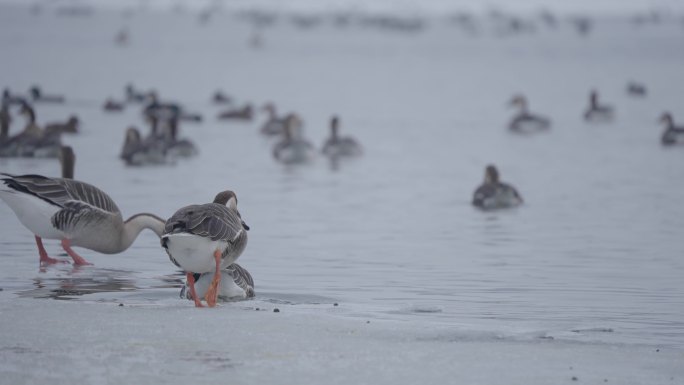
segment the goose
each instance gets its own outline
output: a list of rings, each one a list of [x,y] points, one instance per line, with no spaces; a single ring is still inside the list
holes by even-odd
[[[244,107],[235,109],[229,109],[225,111],[220,113],[217,118],[221,120],[233,119],[236,120],[252,120],[253,116],[253,109],[252,105],[248,103]]]
[[[628,95],[636,97],[645,97],[647,93],[647,90],[645,85],[639,83],[633,82],[629,82],[627,85],[626,90]]]
[[[149,102],[142,113],[148,118],[155,118],[161,120],[166,120],[177,119],[186,121],[201,122],[204,118],[199,114],[188,113],[183,110],[182,106],[176,103],[166,102],[160,102],[158,97],[156,91],[151,91],[148,95]]]
[[[590,94],[590,102],[589,106],[585,112],[584,117],[585,121],[592,122],[607,122],[612,120],[614,116],[614,110],[612,106],[604,105],[600,105],[598,99],[598,93],[596,90],[592,90]]]
[[[247,299],[255,296],[253,279],[250,273],[243,267],[236,263],[234,263],[229,266],[221,270],[221,282],[218,288],[218,298],[224,301],[230,301]],[[200,274],[194,274],[196,292],[200,299],[204,298],[213,278],[214,272]],[[180,297],[186,299],[194,300],[187,282],[182,288],[180,293]]]
[[[64,96],[56,95],[47,95],[43,94],[41,88],[37,86],[34,86],[30,88],[29,92],[33,101],[36,102],[60,103],[63,103],[65,100]]]
[[[322,153],[330,157],[350,157],[357,156],[362,154],[362,149],[359,143],[353,137],[341,137],[338,135],[339,127],[339,119],[336,115],[331,118],[330,125],[331,135],[325,142],[322,149]]]
[[[77,116],[71,115],[68,120],[64,123],[49,123],[45,125],[44,130],[46,135],[53,134],[75,134],[79,132],[79,120]]]
[[[261,127],[260,131],[263,135],[270,136],[275,136],[282,135],[285,130],[285,124],[287,117],[283,118],[278,117],[276,111],[275,105],[271,103],[268,103],[262,108],[268,115],[267,121]]]
[[[674,120],[672,116],[669,112],[664,112],[660,119],[660,122],[665,125],[666,128],[661,137],[661,143],[666,146],[669,145],[684,144],[684,127],[675,125]]]
[[[237,208],[237,197],[233,191],[227,190],[217,194],[213,202],[207,204],[186,206],[180,209],[167,220],[161,240],[161,244],[169,256],[172,263],[185,271],[189,288],[196,307],[203,307],[196,291],[194,274],[200,274],[214,272],[211,282],[204,295],[209,307],[215,307],[218,295],[218,287],[221,281],[221,271],[234,263],[244,250],[247,243],[249,226],[242,220]]]
[[[13,175],[2,173],[0,179],[0,197],[14,212],[21,223],[34,234],[40,257],[40,265],[57,263],[59,261],[49,257],[42,243],[42,239],[56,239],[61,241],[61,245],[77,266],[90,264],[72,249],[73,245],[106,254],[120,253],[130,246],[142,230],[149,229],[161,237],[164,227],[164,221],[155,215],[147,213],[135,214],[124,222],[121,212],[115,203],[105,192],[90,184],[67,178],[72,176],[75,159],[70,148],[62,148],[61,157],[64,178],[52,178],[39,175]]]
[[[124,104],[120,102],[118,102],[110,98],[108,98],[105,102],[102,107],[104,111],[111,112],[119,112],[124,110]]]
[[[175,119],[171,119],[168,123],[168,134],[165,140],[166,152],[170,157],[190,157],[198,154],[198,150],[194,143],[188,139],[178,139],[178,121]]]
[[[511,100],[509,104],[512,106],[517,106],[519,110],[518,114],[514,116],[509,124],[509,129],[515,132],[522,133],[530,133],[548,130],[551,125],[550,121],[548,118],[535,115],[528,112],[528,104],[526,98],[522,95],[516,95]]]
[[[228,96],[222,91],[221,90],[217,90],[214,94],[212,98],[213,102],[216,104],[228,104],[232,103],[232,98]]]
[[[287,164],[297,164],[306,163],[312,160],[315,156],[315,150],[311,143],[296,133],[296,127],[299,127],[299,120],[298,116],[294,114],[290,114],[286,119],[283,139],[274,146],[273,151],[273,157],[282,163]]]
[[[159,138],[149,137],[143,140],[139,131],[136,127],[131,126],[127,129],[123,146],[119,157],[128,165],[133,166],[138,166],[154,164],[163,164],[167,162],[166,146]]]
[[[61,147],[61,139],[59,134],[53,133],[46,135],[40,127],[35,122],[35,113],[32,107],[27,104],[22,104],[20,114],[26,116],[27,120],[27,124],[24,130],[18,134],[5,140],[0,147],[0,157],[50,157],[55,158],[59,155],[59,151]]]
[[[472,203],[473,205],[484,210],[514,207],[523,203],[521,196],[514,187],[500,181],[498,171],[494,165],[487,165],[485,172],[485,182],[474,191]]]
[[[130,103],[145,103],[148,99],[148,94],[136,90],[132,83],[130,83],[125,86],[125,92],[126,100]]]

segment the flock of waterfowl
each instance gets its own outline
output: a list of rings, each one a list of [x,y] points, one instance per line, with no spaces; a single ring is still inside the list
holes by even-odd
[[[118,206],[105,192],[90,184],[73,179],[75,158],[73,150],[61,143],[61,135],[79,133],[78,119],[72,115],[66,122],[37,126],[33,104],[65,102],[62,96],[45,96],[38,87],[33,87],[28,98],[14,95],[7,89],[3,92],[1,124],[0,157],[58,157],[62,165],[62,178],[52,178],[39,175],[19,175],[1,174],[0,196],[15,213],[22,224],[34,234],[42,266],[62,262],[49,257],[41,239],[56,239],[77,266],[89,263],[71,248],[77,246],[107,254],[119,253],[127,249],[143,229],[150,229],[158,236],[172,263],[186,272],[186,284],[181,293],[182,297],[194,300],[196,306],[201,307],[203,297],[209,306],[215,306],[218,298],[233,299],[247,298],[254,295],[254,282],[249,272],[235,262],[246,247],[248,227],[237,209],[237,195],[229,190],[219,193],[211,203],[192,205],[181,208],[167,220],[150,213],[135,214],[125,221]],[[189,139],[178,139],[179,121],[202,121],[202,117],[188,112],[178,103],[161,102],[155,92],[138,92],[130,85],[125,88],[125,104],[108,100],[103,107],[110,112],[114,103],[119,110],[130,104],[138,104],[151,130],[144,138],[136,127],[127,128],[120,158],[130,165],[163,164],[170,158],[176,159],[195,155],[199,150]],[[330,121],[330,135],[319,151],[305,138],[302,120],[295,112],[280,116],[271,102],[262,108],[267,118],[258,132],[267,138],[278,138],[273,145],[272,157],[281,164],[292,165],[310,163],[319,152],[330,159],[359,157],[364,151],[356,139],[339,135],[339,117],[333,116]],[[496,166],[488,165],[485,170],[484,183],[473,192],[472,205],[485,210],[514,207],[524,203],[520,193],[512,186],[501,181]],[[529,112],[527,99],[521,94],[513,96],[509,104],[519,108],[507,127],[513,133],[526,134],[551,130],[551,119]],[[600,103],[597,90],[591,90],[589,104],[582,117],[588,122],[610,122],[615,115],[615,108]],[[663,113],[661,120],[666,127],[660,140],[663,145],[684,144],[684,128],[675,126],[671,113]],[[236,110],[220,113],[216,118],[223,119],[251,120],[254,116],[250,103]],[[10,137],[9,128],[13,120],[10,111],[14,105],[26,119],[26,127],[19,133]],[[629,95],[643,97],[647,91],[643,85],[631,83],[626,87]],[[211,98],[215,104],[228,104],[232,99],[219,91]]]

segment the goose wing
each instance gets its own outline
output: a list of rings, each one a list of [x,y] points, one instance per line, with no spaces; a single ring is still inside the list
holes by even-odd
[[[248,298],[253,297],[254,295],[254,282],[252,277],[250,273],[244,268],[236,263],[232,264],[223,270],[226,271],[231,275],[236,285],[244,290]]]
[[[86,183],[69,179],[55,178],[50,178],[39,175],[27,175],[15,176],[7,174],[0,174],[6,177],[1,180],[9,187],[17,191],[35,196],[51,204],[63,207],[69,202],[79,202],[90,206],[96,209],[113,214],[120,214],[120,211],[112,199],[104,192],[96,187]]]
[[[193,205],[185,207],[177,211],[172,217],[167,220],[165,227],[164,234],[179,233],[183,232],[211,239],[213,241],[221,240],[233,243],[239,238],[247,228],[242,221],[238,212],[230,209],[224,205],[213,203],[201,205]]]

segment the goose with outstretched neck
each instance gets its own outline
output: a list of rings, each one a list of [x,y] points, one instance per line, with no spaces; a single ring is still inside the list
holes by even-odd
[[[584,114],[585,121],[590,122],[608,122],[612,120],[614,116],[614,110],[612,106],[606,105],[600,105],[598,98],[598,92],[595,90],[591,90],[589,101],[590,99],[589,105],[587,109]]]
[[[678,145],[684,144],[684,126],[676,126],[674,122],[673,116],[668,112],[664,112],[659,120],[661,124],[665,125],[665,130],[661,137],[661,141],[662,145],[668,146],[673,145]]]
[[[515,95],[508,104],[519,109],[518,113],[512,118],[509,124],[509,129],[514,132],[521,133],[531,133],[549,130],[552,124],[548,118],[536,115],[529,112],[527,99],[522,95]]]
[[[75,160],[74,152],[68,147],[63,147],[60,153],[60,159],[62,163],[62,178],[52,178],[39,175],[20,175],[0,174],[0,197],[15,213],[20,222],[35,235],[35,239],[39,252],[41,265],[52,264],[60,261],[49,257],[42,243],[43,238],[60,240],[63,248],[72,259],[76,265],[90,264],[71,248],[76,246],[107,254],[119,253],[129,248],[142,230],[149,229],[161,237],[164,227],[164,220],[152,214],[145,213],[137,214],[124,221],[121,212],[113,200],[105,192],[90,184],[72,179]]]
[[[233,191],[228,190],[217,194],[212,203],[197,205],[191,205],[181,208],[166,221],[164,232],[161,238],[161,244],[169,256],[172,263],[185,271],[190,292],[196,307],[203,307],[195,287],[195,274],[213,273],[212,280],[204,295],[209,307],[215,307],[217,300],[222,276],[221,271],[233,264],[246,248],[248,226],[242,219],[237,207],[237,197]]]
[[[522,197],[514,187],[500,181],[497,168],[493,165],[487,165],[485,172],[485,178],[484,183],[475,190],[473,197],[472,204],[480,209],[487,210],[515,207],[523,203]]]
[[[330,123],[330,137],[325,142],[322,149],[323,154],[332,158],[347,157],[352,157],[361,155],[363,151],[360,144],[353,137],[347,136],[339,136],[339,118],[336,116],[332,116]]]

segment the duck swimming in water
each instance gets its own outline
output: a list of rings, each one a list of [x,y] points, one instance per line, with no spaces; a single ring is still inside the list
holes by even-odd
[[[588,107],[584,114],[584,120],[588,122],[607,122],[612,120],[614,116],[614,110],[612,106],[605,105],[601,105],[598,100],[598,94],[596,90],[592,90],[590,94],[590,102]]]
[[[485,172],[485,179],[483,184],[477,188],[473,195],[472,204],[477,207],[486,210],[515,207],[523,203],[521,196],[514,187],[500,181],[498,171],[494,165],[487,165]]]
[[[129,127],[126,132],[125,139],[120,155],[120,157],[127,165],[132,166],[155,165],[164,164],[168,162],[166,151],[166,147],[160,138],[150,137],[143,139],[138,129],[134,127]]]
[[[627,85],[626,90],[627,94],[634,97],[645,97],[647,93],[647,90],[645,85],[639,83],[633,82],[629,82]]]
[[[77,246],[107,254],[119,253],[127,249],[143,229],[151,229],[160,237],[164,227],[164,221],[155,215],[146,213],[134,215],[124,222],[120,211],[112,199],[103,191],[92,185],[72,179],[75,159],[71,150],[63,147],[60,158],[63,169],[63,178],[51,178],[39,175],[20,175],[0,174],[0,198],[14,211],[21,223],[35,235],[35,240],[39,250],[41,264],[51,264],[59,261],[49,257],[42,243],[42,239],[57,239],[76,265],[89,264],[71,246]]]
[[[322,153],[327,156],[336,158],[343,157],[352,157],[361,155],[363,152],[361,146],[354,138],[347,136],[338,136],[339,128],[339,118],[336,116],[332,116],[330,123],[330,127],[331,133],[329,138],[325,142],[322,149]]]
[[[216,305],[222,278],[221,271],[234,264],[246,247],[248,226],[242,219],[237,207],[237,198],[235,192],[227,190],[217,194],[212,203],[186,206],[180,209],[171,217],[167,220],[161,240],[161,244],[169,256],[172,263],[186,272],[187,282],[196,307],[203,307],[200,301],[201,296],[197,292],[195,286],[195,274],[212,273],[211,283],[203,296],[210,308]]]
[[[661,141],[662,145],[667,146],[684,144],[684,127],[675,125],[674,120],[672,116],[669,112],[664,112],[660,119],[660,122],[665,125],[666,128],[661,137]]]
[[[55,134],[75,134],[79,132],[79,120],[77,116],[73,115],[64,123],[49,123],[45,125],[44,130],[46,135]]]
[[[528,106],[527,99],[522,95],[515,95],[508,104],[519,108],[519,112],[511,120],[509,124],[509,129],[514,132],[521,133],[531,133],[549,130],[551,125],[549,118],[539,116],[532,114],[528,111]]]
[[[253,109],[252,105],[248,103],[244,107],[235,109],[229,109],[223,112],[218,115],[218,119],[223,120],[243,120],[247,121],[252,120],[253,116]]]
[[[315,151],[313,146],[310,142],[298,135],[296,128],[300,126],[298,115],[291,114],[286,118],[283,139],[275,145],[273,149],[273,157],[278,161],[284,164],[299,164],[311,162],[315,157]]]

